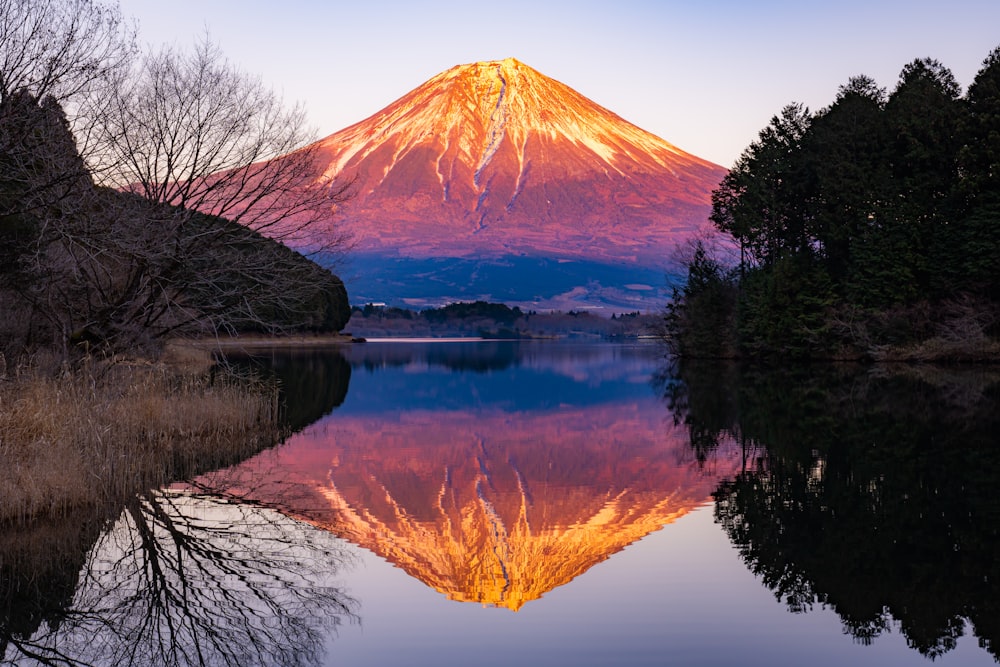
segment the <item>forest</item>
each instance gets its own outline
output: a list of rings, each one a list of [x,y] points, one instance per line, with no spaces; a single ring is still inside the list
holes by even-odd
[[[693,243],[687,261],[688,282],[675,290],[665,314],[666,336],[675,354],[688,357],[978,361],[999,358],[1000,321],[1000,47],[991,52],[964,94],[951,71],[935,59],[917,59],[904,66],[891,93],[866,76],[856,76],[840,87],[832,104],[816,113],[795,102],[782,109],[747,148],[713,194],[711,220],[719,236]]]
[[[654,314],[643,314],[637,311],[626,313],[612,313],[610,318],[587,311],[549,312],[524,311],[518,306],[511,307],[505,304],[480,301],[470,302],[458,302],[437,308],[418,310],[369,304],[353,307],[351,318],[346,326],[351,335],[366,338],[397,337],[473,337],[508,340],[582,338],[614,340],[635,339],[644,336],[654,337],[659,325],[659,317]]]

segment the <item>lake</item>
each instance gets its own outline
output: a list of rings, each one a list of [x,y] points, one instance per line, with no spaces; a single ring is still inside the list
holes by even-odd
[[[291,436],[281,445],[234,466],[143,495],[106,517],[77,517],[0,540],[0,656],[10,665],[768,665],[995,665],[1000,654],[1000,370],[823,366],[778,370],[719,364],[671,364],[654,344],[450,341],[372,342],[331,350],[276,350],[251,362],[280,380]]]

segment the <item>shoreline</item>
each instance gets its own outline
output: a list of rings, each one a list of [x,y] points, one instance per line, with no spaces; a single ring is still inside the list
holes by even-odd
[[[306,335],[297,334],[286,336],[274,336],[260,335],[207,338],[181,338],[169,340],[166,349],[176,351],[185,349],[212,353],[218,351],[242,351],[250,349],[256,349],[280,347],[333,347],[363,342],[365,339],[346,334],[328,334]]]

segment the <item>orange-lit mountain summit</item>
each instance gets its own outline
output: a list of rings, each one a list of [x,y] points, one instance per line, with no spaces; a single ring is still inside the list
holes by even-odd
[[[486,298],[530,305],[586,284],[627,305],[626,285],[660,281],[677,245],[707,226],[711,192],[726,170],[697,157],[632,124],[561,83],[511,58],[457,66],[439,74],[372,116],[318,142],[324,176],[355,178],[355,196],[333,221],[355,237],[356,251],[364,257],[355,271],[365,281],[366,270],[382,261],[399,262],[397,284],[347,285],[355,303],[367,296],[380,301],[402,300],[413,305]],[[468,275],[434,276],[440,293],[422,293],[414,277],[442,267],[415,266],[414,261],[452,259],[452,268],[464,262],[485,262],[510,267],[512,258],[521,267],[493,279],[504,285],[476,284],[476,265],[466,265]],[[517,294],[516,276],[529,273],[536,293],[548,287],[551,295]],[[561,264],[562,278],[545,272],[546,262]]]
[[[505,252],[626,260],[660,258],[678,235],[692,233],[706,222],[710,193],[725,172],[722,168],[694,156],[629,123],[566,86],[513,59],[457,66],[436,76],[370,118],[322,140],[324,159],[329,162],[328,174],[358,175],[357,198],[345,212],[362,248],[391,248],[410,256],[496,255]]]

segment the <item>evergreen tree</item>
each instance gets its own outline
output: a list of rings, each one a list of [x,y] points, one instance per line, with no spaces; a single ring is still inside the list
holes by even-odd
[[[784,255],[807,251],[810,247],[807,231],[806,203],[810,200],[811,183],[800,147],[810,125],[811,117],[808,109],[800,104],[789,104],[781,111],[759,135],[758,139],[747,148],[713,194],[711,219],[719,229],[732,235],[741,245],[741,259],[753,265],[770,265]]]
[[[949,271],[945,277],[955,289],[985,296],[995,300],[1000,299],[1000,46],[986,58],[966,96],[966,116],[960,160],[963,176],[962,190],[968,214],[963,217],[956,226],[953,242],[944,249],[949,251],[947,266]]]
[[[711,257],[704,244],[698,240],[688,264],[688,276],[683,288],[674,288],[672,300],[668,307],[664,322],[667,332],[667,339],[674,353],[682,356],[704,358],[732,357],[735,353],[734,327],[737,296],[735,277],[728,273],[720,262]]]
[[[748,274],[742,285],[742,298],[739,311],[739,327],[740,349],[743,355],[754,358],[781,356],[785,358],[830,357],[835,353],[830,336],[828,320],[829,312],[835,302],[830,281],[823,266],[805,255],[783,258],[765,270],[758,269]]]
[[[857,76],[841,87],[833,104],[813,119],[805,145],[810,168],[815,172],[817,193],[813,203],[812,232],[832,278],[839,281],[846,277],[852,262],[852,251],[878,214],[885,185],[890,178],[884,113],[886,93],[869,77]]]
[[[912,276],[912,281],[893,280],[901,285],[898,302],[904,302],[923,295],[941,294],[945,287],[940,279],[942,260],[937,250],[950,241],[951,228],[962,213],[958,204],[960,127],[963,114],[959,87],[950,71],[933,59],[919,59],[903,67],[899,81],[886,106],[888,128],[891,135],[890,158],[892,165],[892,178],[887,185],[885,214],[878,221],[878,231],[870,240],[875,249],[885,247],[879,258],[888,263],[890,281],[893,273]]]
[[[689,287],[676,291],[667,326],[681,352],[728,349],[750,356],[882,355],[883,345],[914,345],[940,338],[939,357],[980,358],[990,348],[986,341],[1000,326],[1000,73],[999,48],[988,56],[964,100],[953,74],[935,59],[917,59],[905,66],[890,96],[865,75],[850,79],[830,106],[814,116],[799,103],[786,106],[747,148],[713,194],[711,221],[740,245],[740,269],[730,285],[739,296],[734,323],[737,338],[715,335],[728,344],[722,347],[705,333],[720,324],[716,311],[703,308],[723,272],[696,252],[689,270]]]
[[[983,66],[970,86],[966,96],[968,119],[964,129],[961,163],[968,187],[971,202],[973,206],[994,204],[1000,202],[1000,47],[996,47],[984,61]]]

